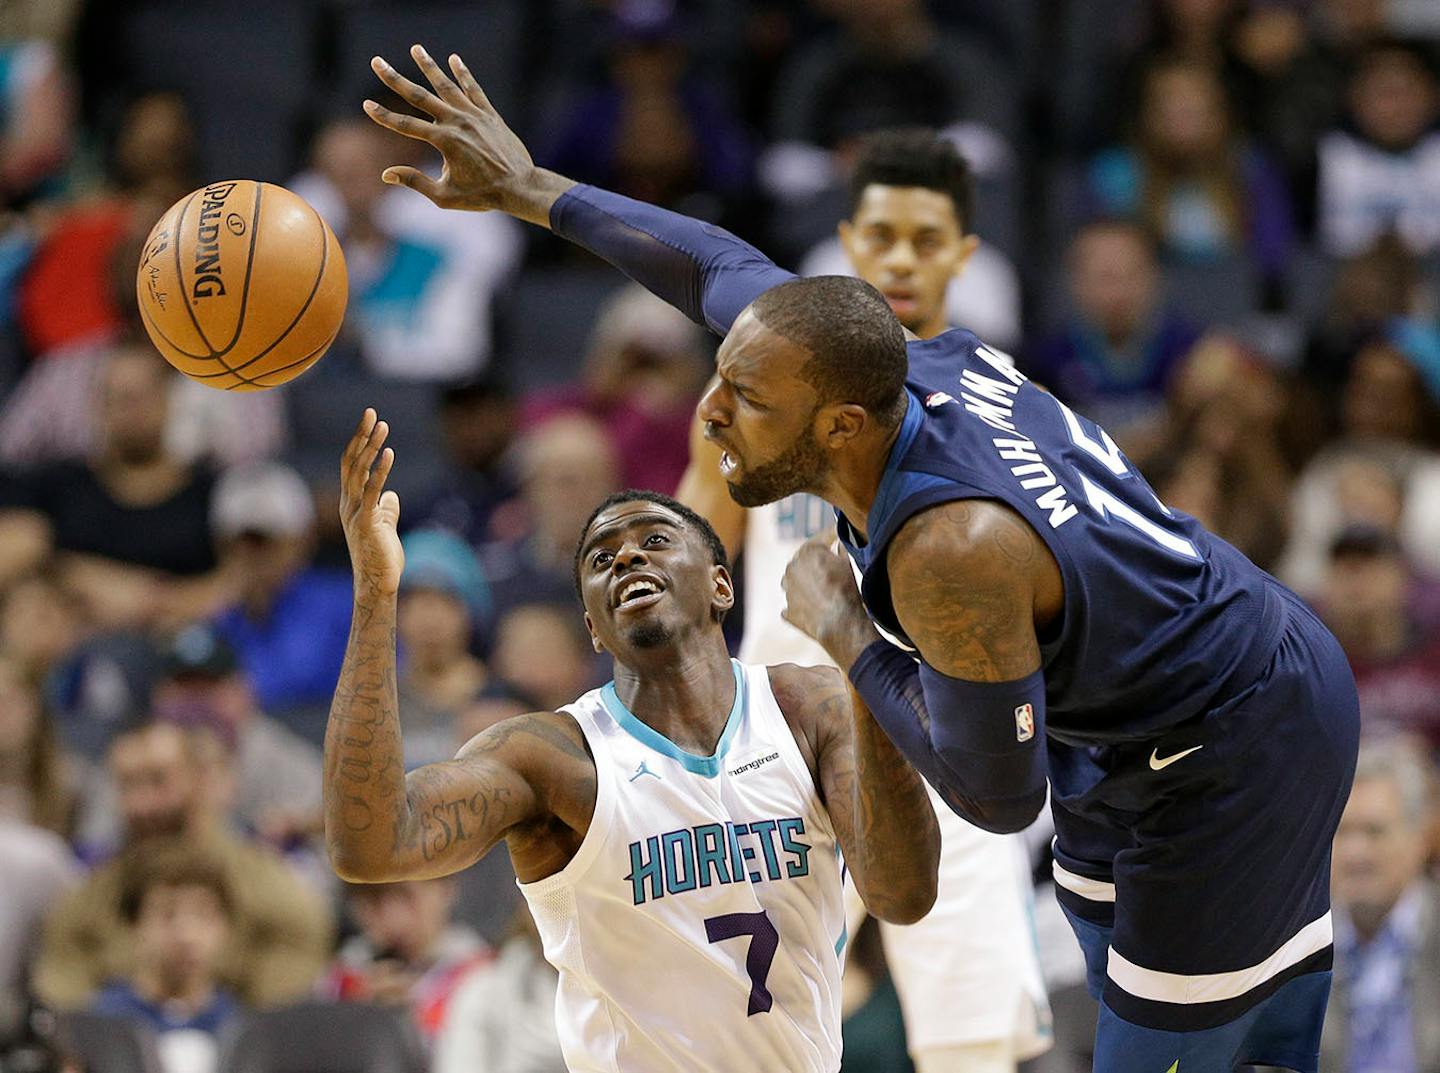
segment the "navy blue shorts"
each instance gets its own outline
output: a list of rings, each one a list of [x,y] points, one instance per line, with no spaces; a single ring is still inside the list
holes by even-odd
[[[1314,1071],[1333,955],[1329,895],[1331,844],[1352,783],[1360,719],[1354,680],[1338,643],[1297,597],[1277,585],[1279,641],[1260,678],[1209,712],[1154,739],[1091,749],[1049,743],[1057,894],[1085,950],[1091,992],[1103,1003],[1095,1068],[1163,1073],[1184,1051],[1183,1073],[1229,1073],[1240,1064],[1275,1065],[1308,1073]]]

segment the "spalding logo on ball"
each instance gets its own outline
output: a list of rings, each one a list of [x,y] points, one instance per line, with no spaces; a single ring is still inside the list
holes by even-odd
[[[343,254],[334,233],[307,202],[283,187],[248,180],[213,183],[181,199],[162,216],[145,243],[137,275],[137,300],[148,334],[160,353],[178,370],[201,383],[225,390],[254,391],[286,383],[314,364],[334,341],[342,323],[348,294],[348,278]]]

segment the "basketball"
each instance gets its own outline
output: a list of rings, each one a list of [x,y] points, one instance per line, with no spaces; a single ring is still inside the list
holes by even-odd
[[[149,337],[168,362],[191,379],[222,390],[253,391],[280,385],[301,374],[322,356],[338,334],[347,303],[348,279],[343,253],[332,230],[306,201],[283,187],[248,179],[212,183],[182,198],[163,215],[146,240],[137,274],[137,300]]]

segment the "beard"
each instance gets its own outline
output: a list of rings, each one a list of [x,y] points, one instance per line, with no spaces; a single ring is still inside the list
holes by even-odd
[[[758,467],[743,469],[741,481],[726,482],[729,494],[738,505],[748,508],[762,506],[785,498],[793,494],[818,487],[825,465],[824,453],[806,429],[781,455]]]
[[[627,632],[627,642],[636,649],[652,649],[661,647],[669,643],[673,637],[673,632],[669,626],[659,620],[651,619],[637,624]]]

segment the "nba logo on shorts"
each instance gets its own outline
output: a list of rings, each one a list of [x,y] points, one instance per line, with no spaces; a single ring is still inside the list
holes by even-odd
[[[1024,742],[1031,740],[1034,735],[1034,718],[1033,707],[1030,703],[1016,707],[1014,711],[1016,726],[1017,741]]]

